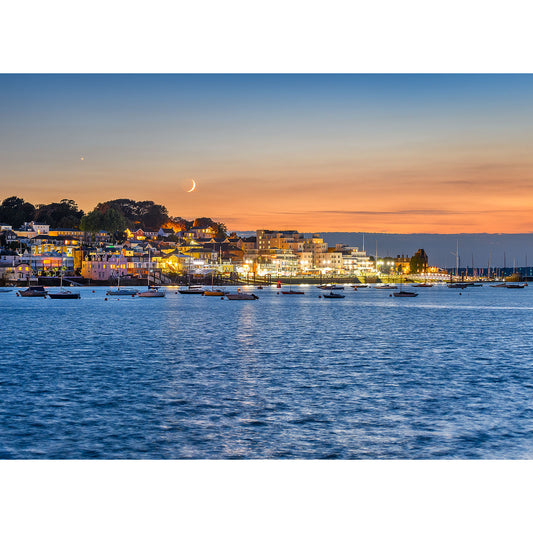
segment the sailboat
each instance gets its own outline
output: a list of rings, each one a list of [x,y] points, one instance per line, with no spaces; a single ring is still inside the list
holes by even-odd
[[[150,287],[151,257],[151,250],[149,249],[148,271],[147,274],[147,290],[138,293],[137,296],[142,297],[166,297],[166,292],[163,288],[154,286]]]
[[[198,294],[203,295],[205,291],[202,287],[197,286],[193,286],[191,285],[190,276],[190,260],[189,258],[188,277],[188,287],[186,288],[178,289],[179,294]]]
[[[30,278],[34,271],[31,268],[31,255],[30,257],[30,273],[28,276],[28,288],[25,290],[19,290],[17,293],[18,296],[25,297],[46,297],[47,292],[43,286],[30,286]]]
[[[119,273],[117,280],[117,288],[115,289],[110,288],[106,293],[106,295],[117,296],[134,296],[138,293],[138,289],[128,288],[121,288],[120,285],[121,274]]]
[[[281,291],[283,295],[301,295],[306,294],[302,291],[296,291],[292,290],[292,278],[290,275],[289,280],[289,290]]]
[[[63,272],[62,270],[60,280],[60,291],[56,293],[48,293],[48,296],[52,299],[80,299],[81,297],[80,292],[73,292],[69,290],[63,288]]]
[[[221,290],[217,289],[215,291],[214,286],[214,271],[212,271],[211,280],[211,290],[207,290],[203,292],[204,296],[215,296],[222,297],[226,295],[226,291]]]

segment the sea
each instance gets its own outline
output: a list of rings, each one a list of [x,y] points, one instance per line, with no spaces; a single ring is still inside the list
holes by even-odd
[[[312,285],[298,287],[304,295],[284,295],[275,287],[242,287],[260,297],[252,301],[236,301],[199,295],[184,295],[169,286],[166,298],[106,297],[106,287],[80,288],[80,300],[56,300],[18,297],[15,290],[0,293],[0,459],[533,459],[533,286],[513,290],[486,285],[453,290],[444,285],[410,289],[419,293],[415,298],[392,298],[392,290],[344,286],[342,299],[323,298],[325,292]]]

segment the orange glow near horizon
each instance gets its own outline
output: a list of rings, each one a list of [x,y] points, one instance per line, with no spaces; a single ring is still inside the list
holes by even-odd
[[[226,224],[229,230],[294,229],[303,232],[333,231],[399,233],[525,233],[533,231],[533,75],[248,75],[28,76],[4,75],[0,87],[0,155],[1,199],[15,195],[35,204],[72,199],[87,213],[99,202],[120,198],[153,201],[166,206],[171,216],[189,219],[208,217]]]

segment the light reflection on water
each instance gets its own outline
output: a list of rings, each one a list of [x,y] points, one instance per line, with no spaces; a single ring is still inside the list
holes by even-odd
[[[485,287],[458,291],[440,287],[420,289],[418,299],[393,299],[388,291],[371,289],[345,290],[345,300],[326,300],[315,287],[305,287],[305,296],[283,296],[274,288],[258,291],[259,301],[230,301],[192,295],[168,294],[167,299],[104,298],[105,288],[83,289],[81,301],[59,301],[17,298],[13,292],[0,295],[2,343],[0,350],[0,457],[5,458],[446,458],[532,458],[532,377],[530,358],[533,288],[512,292]]]

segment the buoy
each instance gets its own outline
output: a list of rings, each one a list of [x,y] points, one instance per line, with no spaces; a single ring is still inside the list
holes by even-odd
[[[392,297],[392,294],[389,294],[389,297]]]
[[[219,299],[224,300],[224,297],[222,297]]]
[[[175,295],[176,294],[179,292],[175,291]]]
[[[95,293],[95,290],[93,290],[92,293]]]
[[[107,301],[108,300],[106,296],[105,301]]]
[[[136,295],[132,294],[132,298],[133,297]]]
[[[321,298],[323,296],[319,295],[318,298]]]
[[[279,291],[277,293],[279,296]]]

